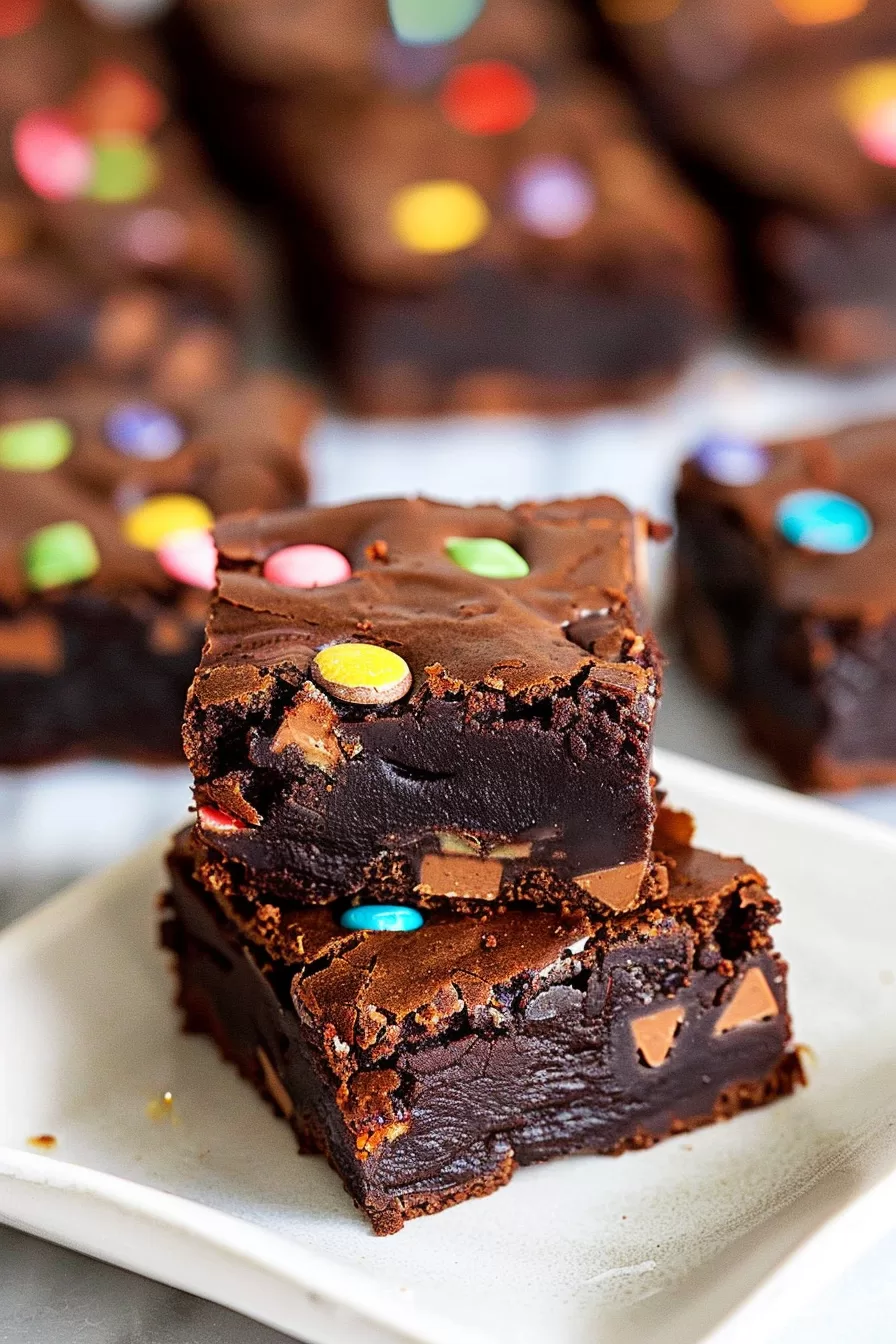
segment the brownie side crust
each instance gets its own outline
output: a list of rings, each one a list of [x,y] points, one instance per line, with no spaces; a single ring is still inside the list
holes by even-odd
[[[773,950],[768,930],[779,910],[760,875],[744,863],[686,848],[666,856],[672,875],[668,904],[601,923],[583,913],[517,909],[476,917],[437,910],[411,935],[349,933],[326,907],[295,912],[288,941],[259,922],[252,941],[239,931],[193,877],[194,854],[186,832],[174,852],[162,939],[175,953],[186,1028],[206,1032],[290,1121],[304,1150],[324,1152],[378,1233],[396,1232],[405,1220],[496,1189],[520,1166],[571,1153],[622,1153],[790,1093],[802,1078],[797,1056],[788,1052],[790,1024],[786,1003],[786,965]]]
[[[389,500],[228,521],[218,529],[219,581],[205,652],[188,703],[184,733],[208,855],[202,879],[216,890],[236,889],[249,899],[321,904],[378,890],[381,899],[484,901],[594,902],[597,888],[624,885],[608,899],[622,906],[636,902],[649,857],[654,814],[649,759],[662,662],[641,614],[640,573],[648,525],[613,499],[599,498],[504,509],[488,506],[466,509],[419,500]],[[345,641],[379,645],[400,654],[410,671],[411,691],[391,704],[360,706],[323,691],[310,679],[317,650]],[[289,546],[311,543],[335,548],[351,563],[351,578],[331,588],[289,589],[265,578],[265,561]],[[498,538],[526,560],[528,575],[503,579],[483,577],[452,561],[445,547],[450,537]],[[217,810],[216,824],[207,824],[204,804]]]

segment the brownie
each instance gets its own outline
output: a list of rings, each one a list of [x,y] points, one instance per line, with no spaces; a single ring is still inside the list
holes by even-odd
[[[676,374],[718,323],[728,297],[716,224],[645,138],[632,108],[609,77],[586,69],[531,82],[534,111],[521,125],[502,133],[475,134],[445,118],[448,78],[433,92],[384,91],[358,100],[257,99],[246,115],[281,187],[306,320],[345,401],[363,415],[422,415],[443,412],[569,412],[643,395]],[[433,215],[450,222],[433,230]]]
[[[799,787],[836,789],[896,780],[896,592],[893,581],[896,550],[896,420],[850,427],[828,435],[767,446],[719,436],[707,440],[684,466],[678,490],[677,615],[691,661],[709,684],[731,698],[754,742],[768,753],[788,780]]]
[[[312,393],[286,376],[232,372],[226,381],[220,368],[214,380],[177,380],[177,394],[164,399],[162,384],[79,381],[39,389],[9,385],[0,388],[0,717],[0,764],[21,765],[86,753],[175,762],[182,759],[180,731],[186,693],[200,656],[209,590],[214,584],[214,549],[208,530],[212,515],[229,510],[270,508],[302,501],[308,487],[301,442],[317,410]],[[180,351],[182,368],[191,351]]]
[[[518,505],[465,508],[421,500],[380,500],[222,521],[218,529],[219,577],[203,657],[189,697],[184,738],[209,855],[202,872],[207,885],[261,902],[326,903],[377,892],[377,899],[476,905],[508,900],[623,908],[637,903],[649,857],[654,814],[649,753],[660,682],[660,660],[640,607],[648,523],[612,498]],[[334,653],[395,665],[381,695],[373,684],[352,688],[326,672]],[[342,570],[328,586],[301,588],[283,566],[320,547]]]
[[[162,940],[174,953],[186,1029],[204,1032],[292,1125],[303,1151],[323,1152],[379,1235],[396,1232],[406,1220],[497,1190],[518,1167],[569,1154],[620,1154],[787,1095],[803,1080],[798,1057],[791,1052],[785,964],[773,948],[769,931],[780,909],[760,874],[745,862],[671,843],[658,859],[670,875],[665,899],[608,919],[583,910],[549,911],[518,906],[477,916],[438,909],[414,932],[347,931],[332,907],[305,907],[274,928],[260,914],[238,928],[194,876],[202,845],[183,832],[171,857]]]
[[[184,322],[229,324],[242,319],[263,275],[261,253],[247,241],[238,212],[210,176],[195,140],[172,112],[168,74],[150,37],[89,20],[85,12],[63,0],[48,0],[21,15],[26,27],[0,36],[0,379],[48,380],[101,354],[97,332],[107,303],[120,304],[133,290],[152,292],[155,304],[175,307]]]
[[[887,119],[892,103],[896,16],[887,0],[871,4],[836,23],[788,21],[785,6],[737,4],[720,8],[698,0],[653,23],[620,22],[626,0],[603,0],[606,15],[617,18],[615,33],[660,131],[723,214],[732,231],[747,309],[774,339],[810,359],[835,369],[863,368],[892,360],[896,351],[896,300],[892,261],[896,230],[895,141]]]

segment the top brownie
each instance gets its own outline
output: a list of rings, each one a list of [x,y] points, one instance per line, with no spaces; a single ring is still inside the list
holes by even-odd
[[[185,746],[195,777],[201,834],[210,854],[202,877],[214,891],[235,888],[248,900],[315,903],[405,899],[420,905],[521,901],[621,910],[635,907],[650,888],[649,858],[655,811],[649,755],[659,688],[659,657],[640,610],[643,556],[650,525],[616,500],[602,497],[515,507],[457,507],[421,500],[386,500],[225,520],[218,526],[219,578],[204,654],[186,707]]]

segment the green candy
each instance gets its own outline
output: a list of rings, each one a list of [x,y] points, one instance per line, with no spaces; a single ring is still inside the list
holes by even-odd
[[[0,428],[0,467],[15,471],[47,471],[61,464],[71,453],[73,446],[73,436],[70,429],[62,420],[54,418],[24,420],[8,424]]]
[[[445,551],[454,563],[477,576],[493,579],[515,579],[527,576],[530,571],[528,563],[517,551],[506,542],[497,538],[481,538],[451,537],[445,541]]]
[[[109,203],[120,203],[140,199],[153,189],[158,179],[158,166],[156,157],[151,147],[136,136],[120,134],[98,138],[93,142],[94,160],[94,171],[87,193],[91,199]]]
[[[76,521],[68,521],[46,526],[33,533],[24,544],[24,567],[30,586],[38,590],[49,589],[86,580],[98,571],[100,564],[100,556],[92,534],[86,526]]]

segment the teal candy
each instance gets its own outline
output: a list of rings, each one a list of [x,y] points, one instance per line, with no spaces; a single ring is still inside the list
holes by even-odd
[[[389,932],[411,932],[421,927],[424,921],[419,910],[407,906],[383,904],[351,907],[344,912],[340,920],[342,927],[353,931]]]
[[[396,34],[401,42],[411,45],[432,45],[452,41],[462,35],[476,20],[482,11],[484,0],[389,0],[390,17]]]
[[[861,550],[869,541],[873,533],[873,524],[870,516],[862,505],[850,497],[824,489],[804,489],[786,495],[779,501],[776,511],[777,525],[784,538],[794,546],[822,554],[845,555]]]
[[[100,557],[94,539],[88,528],[79,522],[69,521],[47,526],[33,533],[25,543],[24,566],[30,587],[39,590],[49,589],[89,579],[100,567]]]
[[[14,471],[42,472],[53,469],[67,459],[73,449],[73,436],[69,427],[61,420],[54,418],[43,418],[17,421],[0,427],[0,467]]]
[[[530,573],[529,566],[523,557],[505,541],[495,538],[479,538],[451,537],[445,541],[445,551],[454,563],[477,576],[493,579],[513,579],[525,577]]]

